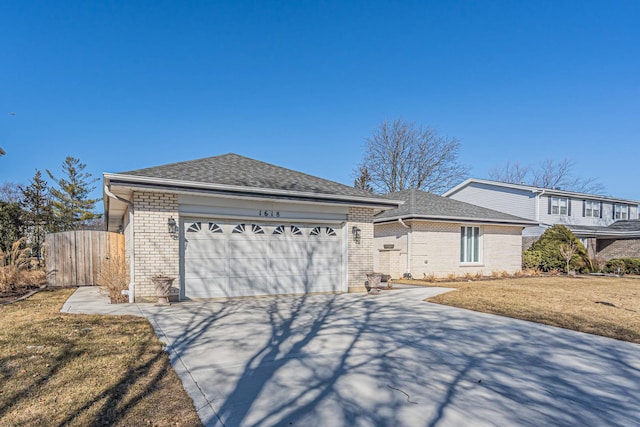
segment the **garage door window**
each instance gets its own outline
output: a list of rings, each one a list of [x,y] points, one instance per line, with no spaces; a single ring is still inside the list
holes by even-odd
[[[201,222],[194,222],[193,224],[188,227],[186,231],[189,233],[199,232],[201,229]]]
[[[209,222],[209,231],[212,233],[223,233],[223,231],[221,227],[217,224],[215,223]]]
[[[336,236],[336,233],[334,229],[330,227],[315,227],[311,230],[310,235],[313,236]]]
[[[291,234],[294,235],[303,235],[302,231],[296,226],[292,225],[290,228],[291,230]]]
[[[261,226],[254,224],[252,224],[251,229],[252,227],[252,232],[255,234],[265,234],[264,231],[264,230]]]

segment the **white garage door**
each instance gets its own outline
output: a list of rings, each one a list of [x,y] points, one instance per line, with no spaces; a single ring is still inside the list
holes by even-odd
[[[319,224],[272,224],[243,222],[229,223],[206,220],[184,221],[184,238],[183,242],[185,298],[205,298],[336,291],[341,289],[342,267],[342,230],[335,226]]]

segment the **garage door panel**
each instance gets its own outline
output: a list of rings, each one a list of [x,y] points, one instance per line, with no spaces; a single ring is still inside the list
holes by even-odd
[[[185,251],[188,255],[197,257],[202,256],[206,256],[222,258],[226,257],[228,250],[226,246],[226,241],[220,240],[200,240],[190,239],[185,242]]]
[[[269,264],[269,260],[266,258],[229,258],[229,278],[244,277],[253,277],[268,276]]]
[[[233,237],[228,242],[228,253],[238,255],[249,257],[258,256],[262,256],[269,253],[270,247],[269,241],[266,239],[244,239],[240,237]]]
[[[227,266],[227,259],[205,258],[187,258],[185,261],[185,271],[189,273],[190,276],[201,277],[225,277],[228,275]]]
[[[296,258],[272,258],[270,261],[270,266],[272,275],[276,276],[281,275],[300,275],[304,274],[308,267],[308,263],[306,259]]]
[[[270,241],[270,252],[272,257],[277,257],[288,258],[297,257],[306,254],[308,246],[306,241],[301,238],[281,239],[275,238]]]
[[[272,278],[261,276],[250,276],[246,277],[229,278],[229,288],[231,293],[236,296],[241,296],[264,295],[272,294]]]
[[[341,262],[341,257],[329,258],[321,258],[315,257],[307,264],[307,268],[315,273],[321,273],[327,271],[331,271],[336,269],[336,266],[339,266]]]
[[[190,284],[186,289],[186,296],[190,298],[216,298],[232,296],[227,289],[228,278],[185,277],[185,281]]]
[[[337,248],[335,244],[331,244],[334,242],[313,242],[313,245],[310,245],[309,250],[309,254],[315,257],[319,257],[334,256],[339,255],[340,247]]]

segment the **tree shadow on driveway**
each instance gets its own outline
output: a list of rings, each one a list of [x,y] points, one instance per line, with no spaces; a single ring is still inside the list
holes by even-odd
[[[143,310],[169,348],[173,365],[182,363],[186,368],[181,376],[206,425],[235,426],[245,425],[366,426],[507,425],[640,425],[640,346],[633,344],[531,323],[422,302],[430,289],[389,291],[379,295],[327,295],[241,299],[201,303],[183,303],[164,309]],[[192,387],[185,383],[185,374],[193,381]]]

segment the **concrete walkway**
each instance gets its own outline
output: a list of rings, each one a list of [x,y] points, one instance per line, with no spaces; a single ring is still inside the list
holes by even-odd
[[[387,291],[375,296],[353,294],[239,299],[224,301],[178,303],[169,307],[157,307],[152,304],[133,304],[107,310],[111,314],[143,314],[149,319],[162,341],[168,344],[171,360],[206,426],[222,426],[478,426],[621,426],[640,425],[640,346],[586,334],[423,302],[424,298],[444,291],[436,287]],[[64,304],[67,312],[98,312],[100,304],[93,304],[83,287]]]

